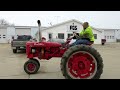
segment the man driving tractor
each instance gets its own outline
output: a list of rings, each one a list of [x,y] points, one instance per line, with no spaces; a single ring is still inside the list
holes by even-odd
[[[79,37],[74,31],[73,33],[73,37],[74,35],[77,39],[75,42],[70,45],[71,46],[82,44],[87,44],[94,43],[94,35],[91,27],[90,27],[88,22],[84,22],[82,26],[83,26],[83,30],[81,31]],[[71,38],[73,38],[72,36]]]

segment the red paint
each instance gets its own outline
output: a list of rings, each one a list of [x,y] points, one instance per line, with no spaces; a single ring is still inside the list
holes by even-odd
[[[36,66],[32,63],[29,63],[27,68],[28,68],[29,71],[34,71]]]
[[[71,75],[75,77],[78,78],[76,77],[83,78],[88,78],[92,72],[93,73],[94,73],[95,67],[95,63],[93,63],[93,59],[90,55],[86,53],[84,55],[82,52],[78,52],[80,53],[77,53],[71,56],[71,57],[68,62],[68,67],[70,70],[69,69],[70,74],[73,74]],[[75,72],[77,73],[74,73]]]
[[[70,44],[71,39],[68,39],[64,45],[58,44],[60,43],[50,42],[27,42],[26,45],[26,50],[27,58],[31,58],[29,59],[37,57],[41,60],[41,59],[46,60],[48,60],[54,57],[62,57],[64,53],[68,48],[69,42]],[[76,55],[75,53],[71,59],[70,57],[68,64],[68,68],[70,69],[69,72],[75,77],[86,78],[90,76],[90,73],[93,73],[95,68],[95,64],[91,61],[93,61],[92,57],[89,56],[91,55],[80,53],[76,53]],[[37,51],[35,53],[31,53],[31,49],[33,48]],[[32,70],[34,65],[30,65],[29,68],[31,70]],[[76,74],[72,71],[74,71],[78,74]],[[90,45],[94,43],[90,43],[89,45]],[[83,76],[82,76],[83,74],[87,74]],[[89,65],[93,64],[92,65],[92,66]],[[89,57],[89,61],[88,59]],[[91,67],[91,71],[90,69]]]
[[[27,42],[26,45],[26,50],[27,58],[31,58],[38,57],[40,59],[47,59],[48,60],[52,58],[53,57],[62,57],[62,56],[64,53],[68,48],[69,42],[70,44],[71,39],[67,39],[66,43],[63,45],[60,44],[55,42]],[[32,52],[31,54],[31,50],[33,47],[36,51],[37,52],[33,54]],[[90,45],[93,43],[88,44]],[[41,53],[44,52],[43,54]],[[44,50],[41,50],[42,49]]]

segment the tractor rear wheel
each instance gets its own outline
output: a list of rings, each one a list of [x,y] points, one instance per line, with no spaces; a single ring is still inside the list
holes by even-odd
[[[85,45],[78,45],[74,46],[68,49],[64,54],[61,60],[61,69],[63,76],[67,79],[99,79],[101,75],[103,72],[103,61],[101,55],[93,48],[89,46]]]
[[[40,67],[40,63],[35,59],[31,59],[27,61],[24,65],[24,71],[28,74],[34,74],[38,72],[36,71],[38,71]]]

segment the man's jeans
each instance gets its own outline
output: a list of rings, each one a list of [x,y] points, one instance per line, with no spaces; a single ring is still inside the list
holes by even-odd
[[[86,45],[90,43],[90,41],[86,39],[77,39],[75,42],[70,45],[71,46],[83,44]]]

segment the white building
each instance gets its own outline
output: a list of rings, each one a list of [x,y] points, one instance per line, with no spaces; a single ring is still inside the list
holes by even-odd
[[[58,38],[62,39],[66,41],[67,38],[71,35],[73,31],[79,33],[80,33],[83,28],[82,25],[82,23],[76,20],[72,19],[73,20],[69,20],[65,22],[64,22],[48,27],[41,27],[42,32],[42,36],[46,38],[48,41],[50,37],[53,38]],[[23,35],[31,35],[37,39],[38,41],[38,26],[12,26],[10,27],[0,26],[0,43],[8,43],[8,42],[10,43],[12,39],[12,36]],[[101,39],[106,39],[107,42],[113,42],[120,41],[120,29],[99,29],[91,27],[93,28],[93,32],[95,36],[95,44],[101,44]]]
[[[12,36],[16,37],[18,35],[31,35],[31,27],[29,26],[9,26],[11,27],[7,27],[7,39],[9,43],[11,43],[12,37]]]
[[[30,35],[34,37],[35,33],[38,31],[38,27],[36,26],[10,26],[12,27],[7,27],[7,39],[9,42],[10,43],[12,39],[12,36],[16,36],[15,37],[18,35]],[[41,27],[44,28],[46,27]]]
[[[57,24],[46,28],[41,30],[42,34],[42,36],[46,38],[48,40],[51,38],[49,37],[54,38],[58,38],[66,40],[72,33],[73,31],[79,33],[80,33],[83,28],[82,25],[82,23],[76,20],[73,19],[71,20]],[[101,44],[101,40],[103,36],[102,37],[103,34],[101,30],[97,29],[96,29],[92,27],[93,28],[93,32],[95,36],[95,42],[93,43],[97,44]],[[37,41],[38,39],[38,33],[37,31],[36,35]]]
[[[0,43],[8,43],[7,36],[7,27],[3,26],[0,26]]]
[[[120,29],[101,29],[104,34],[103,37],[104,35],[104,39],[106,39],[106,42],[113,42],[120,41]]]
[[[15,36],[20,35],[30,35],[34,37],[32,38],[34,38],[37,31],[38,31],[38,27],[36,26],[0,26],[0,43],[11,43],[12,37],[13,36],[17,37]],[[46,28],[47,27],[42,27],[42,29]]]
[[[7,39],[9,43],[11,43],[12,37],[12,36],[16,37],[18,35],[31,35],[31,27],[27,26],[10,26],[12,27],[7,27]]]
[[[120,42],[120,29],[116,29],[115,31],[115,35],[116,41]]]

